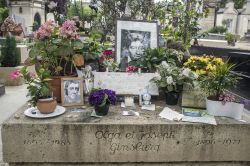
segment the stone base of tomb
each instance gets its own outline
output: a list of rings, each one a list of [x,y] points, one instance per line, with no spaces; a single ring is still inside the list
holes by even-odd
[[[59,166],[112,165],[137,166],[143,165],[186,166],[245,166],[250,165],[250,132],[249,115],[245,114],[244,117],[245,122],[237,121],[232,119],[220,117],[216,119],[218,125],[172,121],[163,119],[158,116],[164,106],[164,102],[157,102],[157,111],[149,111],[137,109],[141,116],[122,116],[120,106],[112,106],[108,115],[101,118],[97,118],[91,117],[92,109],[88,108],[83,112],[73,112],[68,109],[65,114],[58,117],[46,119],[35,119],[27,117],[22,113],[27,109],[26,105],[19,109],[16,113],[3,123],[2,128],[3,154],[3,161],[10,164],[10,166]],[[175,110],[180,110],[176,106]]]

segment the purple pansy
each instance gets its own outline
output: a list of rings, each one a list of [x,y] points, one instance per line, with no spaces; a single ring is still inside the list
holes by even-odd
[[[114,91],[106,89],[99,89],[101,90],[96,90],[92,92],[91,93],[89,97],[89,101],[90,105],[95,106],[101,105],[103,102],[108,103],[115,105],[116,101],[116,93]],[[105,99],[105,94],[107,97],[106,101],[104,101]]]

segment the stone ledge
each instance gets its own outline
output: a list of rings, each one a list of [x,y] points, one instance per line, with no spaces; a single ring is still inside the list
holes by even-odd
[[[26,105],[4,122],[2,129],[3,151],[3,161],[9,163],[18,164],[25,163],[30,164],[35,163],[39,166],[45,163],[53,165],[73,165],[77,163],[84,165],[84,163],[122,163],[126,164],[139,163],[164,163],[165,165],[170,162],[174,164],[183,164],[188,162],[203,163],[217,162],[220,163],[236,163],[241,164],[250,162],[250,124],[226,118],[216,118],[218,125],[216,126],[204,124],[181,122],[174,122],[159,118],[158,114],[163,107],[159,108],[154,112],[145,111],[139,110],[141,116],[137,117],[129,117],[121,116],[121,111],[118,105],[110,108],[109,115],[100,119],[90,117],[91,109],[87,109],[87,111],[82,113],[75,113],[68,111],[63,115],[56,118],[40,120],[24,117],[23,112],[27,107]],[[163,101],[156,104],[157,105],[164,106]]]
[[[250,162],[202,162],[204,163],[198,162],[185,162],[183,163],[84,163],[78,163],[72,164],[74,163],[42,163],[44,164],[36,163],[12,163],[8,166],[115,166],[119,165],[124,166],[249,166],[250,164]],[[4,164],[3,166],[5,166]]]

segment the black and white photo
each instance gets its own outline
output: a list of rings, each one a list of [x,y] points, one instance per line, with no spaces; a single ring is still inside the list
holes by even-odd
[[[79,105],[83,105],[83,82],[81,78],[79,78],[75,77],[77,78],[62,78],[61,83],[62,105],[66,106]]]
[[[125,64],[127,64],[129,61],[138,59],[145,55],[144,53],[147,48],[156,48],[158,45],[158,36],[157,23],[155,22],[132,21],[124,20],[117,20],[116,44],[116,52],[117,56],[116,58],[118,63]]]

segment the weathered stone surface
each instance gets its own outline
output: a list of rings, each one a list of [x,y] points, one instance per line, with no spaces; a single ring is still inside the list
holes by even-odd
[[[80,163],[71,164],[55,163],[51,164],[47,163],[13,163],[8,166],[119,166],[117,165],[126,166],[249,166],[249,163],[245,162],[205,162],[201,163],[193,162],[186,162],[182,163],[84,163],[86,164]],[[2,166],[7,166],[8,165],[4,165]],[[1,166],[3,165],[0,165]]]
[[[239,165],[250,164],[250,124],[226,118],[217,118],[217,126],[204,124],[181,122],[174,122],[159,118],[158,114],[164,107],[160,107],[154,112],[143,111],[139,110],[141,116],[129,117],[121,116],[121,108],[117,106],[111,108],[109,115],[98,120],[90,116],[91,110],[81,113],[67,111],[64,115],[56,118],[40,120],[26,117],[22,114],[26,107],[21,108],[16,114],[20,115],[20,119],[15,119],[13,115],[2,125],[3,153],[3,160],[16,166],[24,163],[28,166],[33,166],[32,163],[37,166],[50,165],[64,164],[68,166],[86,163],[105,163],[109,162],[114,164],[123,163],[128,165],[132,165],[139,162],[146,163],[167,163],[170,165],[195,165],[191,162],[200,163],[196,165],[212,165],[213,161],[219,165],[226,165],[226,163],[234,163]],[[163,105],[163,103],[159,103],[156,105]]]

